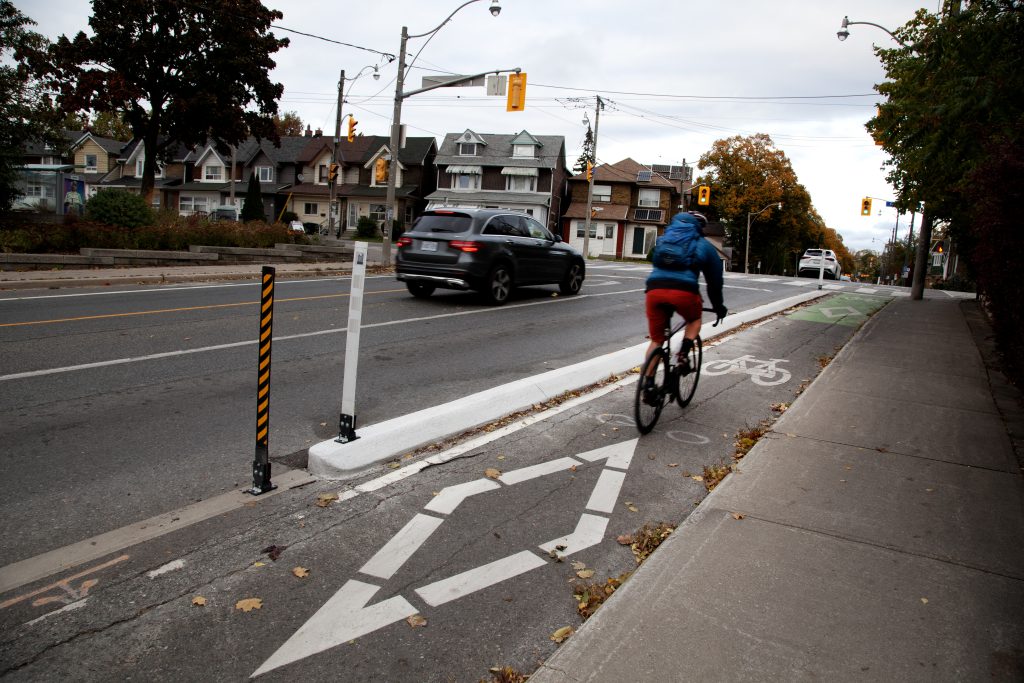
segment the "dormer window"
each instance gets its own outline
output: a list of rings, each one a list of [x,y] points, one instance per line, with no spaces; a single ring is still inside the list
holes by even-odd
[[[203,177],[205,181],[219,181],[223,179],[223,166],[214,164],[209,164],[204,167],[204,175]]]
[[[255,171],[258,181],[263,182],[274,182],[273,167],[267,166],[256,166]]]
[[[98,158],[96,154],[85,154],[85,172],[96,172],[98,169]]]
[[[477,143],[472,143],[460,142],[458,146],[459,146],[459,156],[477,156]]]
[[[144,174],[144,166],[145,162],[144,158],[141,154],[136,160],[135,171],[135,177],[142,178]],[[154,178],[163,178],[163,165],[158,162],[155,171]]]
[[[513,157],[532,158],[535,156],[534,147],[533,145],[517,145],[513,145]]]

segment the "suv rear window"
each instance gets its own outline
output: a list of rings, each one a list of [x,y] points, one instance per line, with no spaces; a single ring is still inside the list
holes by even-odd
[[[472,222],[472,218],[464,214],[423,214],[414,224],[412,230],[424,232],[464,233],[470,229]]]
[[[821,256],[822,253],[820,249],[809,249],[805,251],[804,257],[814,257]]]

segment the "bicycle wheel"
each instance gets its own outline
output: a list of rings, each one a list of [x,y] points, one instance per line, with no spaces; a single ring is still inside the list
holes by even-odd
[[[653,429],[667,400],[670,400],[666,385],[666,355],[663,349],[657,348],[650,355],[642,367],[636,390],[634,408],[636,427],[641,434],[647,434]]]
[[[678,363],[673,370],[678,373],[678,390],[676,396],[676,400],[680,408],[685,408],[691,401],[696,390],[700,375],[702,362],[702,341],[698,335],[686,359],[689,364]]]

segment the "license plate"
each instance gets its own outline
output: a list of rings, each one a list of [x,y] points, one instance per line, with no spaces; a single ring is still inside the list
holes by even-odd
[[[438,250],[438,246],[436,242],[431,242],[427,241],[421,243],[421,249],[424,251],[436,252]]]

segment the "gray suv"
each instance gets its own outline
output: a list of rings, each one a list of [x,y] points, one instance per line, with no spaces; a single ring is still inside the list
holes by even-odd
[[[396,271],[398,280],[405,282],[410,293],[419,298],[429,297],[437,288],[478,291],[493,305],[505,304],[514,286],[557,284],[563,294],[572,295],[578,293],[585,277],[585,265],[581,254],[528,215],[510,210],[453,208],[428,210],[397,240]]]

